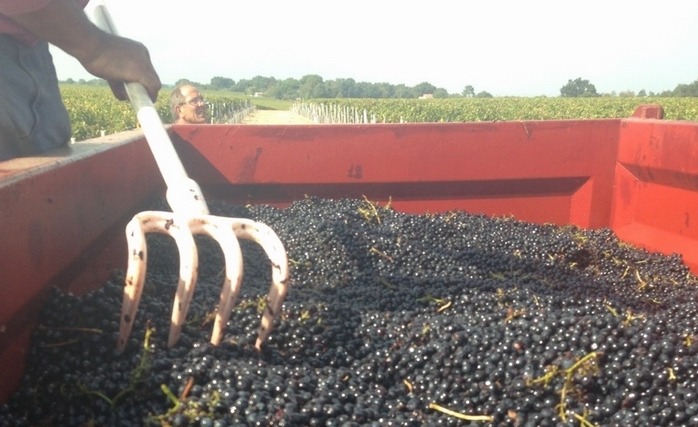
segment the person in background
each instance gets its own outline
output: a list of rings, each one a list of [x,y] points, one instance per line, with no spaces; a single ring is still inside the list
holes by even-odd
[[[172,92],[170,96],[170,105],[174,124],[203,124],[207,123],[206,108],[205,101],[197,88],[189,84],[184,84],[176,87]]]
[[[49,42],[78,60],[86,70],[95,76],[107,80],[115,96],[122,101],[127,98],[122,82],[138,82],[144,85],[152,100],[156,99],[161,86],[160,80],[152,64],[147,48],[138,42],[103,32],[87,18],[83,10],[89,0],[0,0],[0,161],[22,156],[36,155],[65,145],[70,141],[71,129],[69,117],[61,98],[55,68],[48,47]]]

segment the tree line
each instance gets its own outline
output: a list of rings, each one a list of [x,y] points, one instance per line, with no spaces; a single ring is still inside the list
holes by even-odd
[[[210,83],[204,83],[183,79],[178,80],[175,85],[189,83],[201,89],[240,92],[251,96],[258,94],[268,98],[291,100],[302,99],[335,98],[361,98],[412,99],[427,95],[436,98],[465,97],[486,98],[493,96],[486,91],[476,92],[473,86],[467,84],[460,93],[449,94],[446,89],[437,87],[427,82],[423,82],[411,87],[404,84],[358,82],[351,78],[340,78],[332,80],[324,80],[320,75],[310,74],[299,79],[289,78],[283,80],[272,77],[256,76],[251,79],[241,79],[236,81],[231,78],[216,76],[211,79]],[[632,91],[613,92],[604,94],[597,92],[595,86],[587,80],[580,78],[568,81],[560,90],[560,97],[580,97],[601,96],[640,97],[649,96],[672,97],[698,97],[698,80],[688,84],[680,84],[674,89],[657,93],[642,91],[636,93]],[[106,85],[106,81],[101,79],[83,80],[68,79],[60,83],[70,84]]]
[[[587,80],[580,77],[574,80],[570,79],[565,85],[560,88],[560,97],[587,97],[608,96],[631,97],[643,97],[647,96],[666,97],[698,97],[698,80],[688,84],[680,84],[673,90],[667,90],[659,93],[647,92],[643,89],[636,93],[633,91],[612,92],[607,94],[597,93],[595,86]]]
[[[212,78],[209,84],[204,84],[186,79],[179,79],[174,85],[188,83],[204,89],[215,90],[229,90],[235,92],[241,92],[249,95],[262,94],[266,97],[280,99],[354,98],[417,98],[424,95],[430,95],[434,98],[444,98],[457,96],[476,97],[492,97],[486,92],[474,93],[472,86],[467,86],[461,94],[449,94],[446,89],[437,87],[428,82],[423,82],[413,86],[401,84],[358,82],[351,78],[340,78],[332,80],[324,80],[320,75],[310,74],[299,79],[289,78],[281,80],[273,77],[257,76],[251,79],[243,79],[236,81],[230,78],[217,76]]]
[[[475,97],[493,97],[488,92],[482,92],[475,94],[472,86],[466,86],[462,94],[449,94],[445,89],[436,87],[428,82],[424,82],[412,87],[402,84],[357,82],[351,78],[341,78],[333,80],[324,80],[320,75],[305,75],[301,79],[289,78],[281,80],[273,77],[256,76],[251,79],[243,79],[236,81],[230,78],[218,76],[212,78],[210,83],[202,83],[183,78],[175,82],[175,86],[182,84],[191,84],[202,90],[216,90],[238,92],[252,96],[256,94],[263,94],[264,97],[289,100],[319,98],[416,98],[428,94],[435,98],[444,98],[456,96]],[[82,79],[78,81],[68,79],[60,83],[71,84],[106,85],[106,81],[100,79],[86,80]]]

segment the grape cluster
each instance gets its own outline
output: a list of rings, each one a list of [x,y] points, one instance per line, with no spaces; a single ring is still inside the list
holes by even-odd
[[[333,200],[308,198],[283,209],[266,206],[241,207],[212,202],[211,209],[215,215],[250,218],[268,224],[284,242],[290,260],[292,285],[274,331],[259,354],[253,347],[271,277],[270,263],[259,246],[243,240],[244,274],[242,290],[220,347],[208,344],[224,271],[220,248],[207,237],[197,237],[200,261],[199,281],[181,339],[173,349],[166,348],[178,261],[176,248],[167,236],[149,235],[149,262],[146,286],[128,346],[121,354],[115,351],[123,279],[117,276],[95,291],[79,297],[54,291],[41,316],[41,324],[35,331],[22,385],[0,409],[0,426],[399,426],[673,426],[698,425],[698,339],[696,281],[679,257],[649,253],[619,241],[609,229],[585,230],[572,226],[536,225],[506,217],[494,218],[462,212],[418,215],[405,214],[366,200]]]

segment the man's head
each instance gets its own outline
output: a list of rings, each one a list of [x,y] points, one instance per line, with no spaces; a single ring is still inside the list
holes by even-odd
[[[188,84],[178,86],[174,89],[170,97],[170,105],[174,123],[177,124],[202,124],[207,122],[206,111],[206,107],[203,98],[197,89],[193,86]]]

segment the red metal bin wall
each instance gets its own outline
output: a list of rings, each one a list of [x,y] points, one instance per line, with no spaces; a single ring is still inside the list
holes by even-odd
[[[520,122],[445,124],[298,126],[174,126],[172,136],[190,173],[212,195],[239,202],[286,204],[310,194],[323,197],[367,197],[385,202],[392,197],[395,209],[418,213],[461,209],[493,215],[512,215],[523,220],[561,224],[572,223],[584,227],[603,227],[609,224],[619,120]],[[162,190],[162,181],[144,140],[117,141],[124,133],[99,140],[117,142],[116,146],[84,148],[67,157],[41,160],[44,169],[31,169],[15,174],[0,169],[0,224],[3,234],[0,251],[0,403],[8,396],[22,373],[29,335],[44,290],[52,284],[80,293],[86,278],[104,277],[108,267],[126,263],[122,226],[154,190]]]
[[[458,209],[492,215],[512,215],[522,220],[560,224],[572,223],[584,227],[608,227],[619,120],[589,120],[585,121],[558,121],[439,124],[276,126],[174,126],[175,143],[191,175],[209,195],[242,203],[266,203],[283,205],[308,195],[333,198],[365,196],[374,201],[386,202],[391,198],[396,209],[409,212],[434,212]]]
[[[621,122],[619,142],[618,163],[616,167],[612,227],[620,239],[651,250],[666,253],[682,253],[684,261],[691,267],[694,273],[698,273],[698,124],[689,122],[626,119]]]
[[[113,268],[124,268],[126,263],[124,227],[136,208],[155,190],[163,186],[145,142],[131,143],[122,133],[118,144],[109,143],[110,138],[104,138],[88,144],[78,144],[71,150],[60,150],[41,157],[21,159],[0,163],[0,281],[0,402],[4,401],[21,377],[31,331],[48,289],[53,286],[78,294],[103,284]]]

